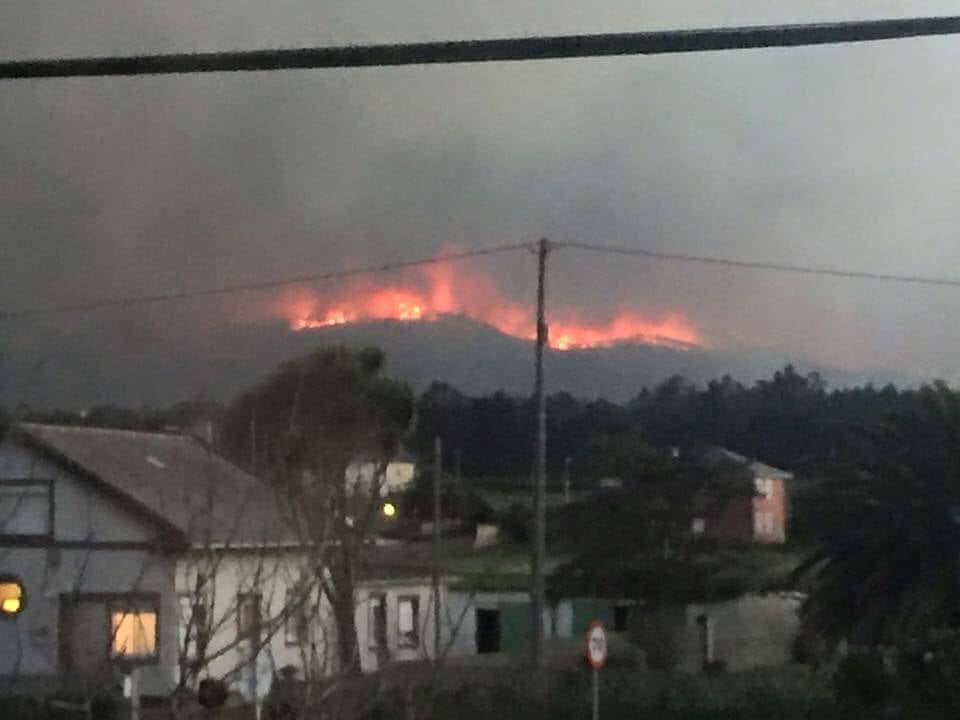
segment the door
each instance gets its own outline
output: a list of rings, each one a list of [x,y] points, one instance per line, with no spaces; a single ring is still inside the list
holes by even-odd
[[[476,609],[476,645],[478,654],[496,653],[500,652],[500,611],[495,609]]]

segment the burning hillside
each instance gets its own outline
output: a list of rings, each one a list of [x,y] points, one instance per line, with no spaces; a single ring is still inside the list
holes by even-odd
[[[507,299],[489,279],[477,273],[457,272],[457,266],[441,265],[428,268],[390,284],[374,285],[368,281],[356,282],[338,292],[323,295],[302,289],[286,293],[278,299],[277,310],[295,332],[386,320],[412,322],[435,320],[443,316],[462,316],[492,327],[506,335],[522,339],[535,340],[535,319],[533,306]],[[551,307],[548,312],[550,328],[549,341],[552,348],[559,351],[608,347],[623,343],[639,343],[685,349],[702,344],[700,334],[682,314],[677,313],[651,318],[632,310],[618,309],[603,321],[589,320],[567,309]]]

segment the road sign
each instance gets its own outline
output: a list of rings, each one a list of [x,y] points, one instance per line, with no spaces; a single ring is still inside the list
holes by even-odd
[[[591,623],[587,630],[585,639],[586,647],[586,656],[589,663],[594,670],[598,670],[604,666],[607,656],[607,641],[604,625],[600,622],[596,621]]]

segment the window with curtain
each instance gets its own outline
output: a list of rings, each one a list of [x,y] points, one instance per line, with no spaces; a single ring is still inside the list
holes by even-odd
[[[158,612],[156,606],[137,604],[122,605],[118,603],[110,607],[111,655],[115,658],[122,658],[130,660],[148,660],[156,658],[158,643]]]

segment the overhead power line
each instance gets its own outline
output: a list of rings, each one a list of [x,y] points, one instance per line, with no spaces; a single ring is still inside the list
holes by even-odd
[[[835,268],[808,266],[737,259],[661,252],[646,249],[610,246],[578,242],[554,242],[556,246],[595,252],[620,255],[637,256],[653,260],[703,264],[753,270],[768,271],[864,280],[952,287],[960,287],[960,279],[869,272]]]
[[[8,61],[0,63],[0,79],[87,77],[270,71],[301,69],[366,67],[518,61],[632,55],[665,54],[865,42],[960,33],[960,17],[952,16],[822,23],[576,35],[523,37],[498,39],[318,47],[148,55],[63,58]]]
[[[181,301],[236,294],[266,291],[279,288],[388,272],[522,250],[536,251],[536,243],[525,242],[378,265],[315,273],[257,282],[233,284],[216,287],[174,292],[98,299],[87,301],[5,310],[0,310],[0,321],[89,312],[100,310]],[[554,249],[570,249],[624,256],[633,256],[659,261],[701,264],[759,271],[781,272],[808,275],[959,288],[960,279],[870,272],[836,268],[809,266],[663,252],[640,248],[621,247],[578,242],[562,242],[550,241],[550,247]]]
[[[531,243],[515,243],[468,251],[443,254],[420,259],[326,272],[321,272],[257,282],[233,284],[210,288],[144,295],[97,299],[88,301],[0,311],[0,321],[32,318],[55,315],[80,313],[113,308],[120,308],[244,293],[265,291],[285,287],[395,271],[497,254],[536,247]]]

